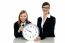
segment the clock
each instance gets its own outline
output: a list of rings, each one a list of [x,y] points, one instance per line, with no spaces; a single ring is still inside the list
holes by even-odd
[[[23,37],[28,40],[32,40],[36,39],[36,36],[37,38],[39,34],[39,30],[37,26],[31,23],[27,25],[23,28]]]

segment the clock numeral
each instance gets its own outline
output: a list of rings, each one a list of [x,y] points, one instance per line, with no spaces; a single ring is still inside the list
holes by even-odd
[[[27,35],[26,32],[25,35]]]
[[[30,37],[31,39],[31,36]]]
[[[37,31],[36,32],[37,34]]]

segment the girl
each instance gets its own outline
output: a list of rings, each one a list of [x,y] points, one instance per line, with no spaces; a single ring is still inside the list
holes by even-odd
[[[28,24],[32,22],[28,21],[28,15],[26,11],[24,10],[22,10],[19,15],[18,22],[17,20],[14,24],[14,35],[16,38],[20,37],[24,37],[22,35],[23,27]]]

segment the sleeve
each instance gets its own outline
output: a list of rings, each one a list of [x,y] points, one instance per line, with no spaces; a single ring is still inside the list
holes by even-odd
[[[39,36],[41,37],[42,36],[42,32],[41,23],[42,20],[40,16],[37,20],[37,25],[39,29]]]
[[[14,24],[14,35],[17,39],[17,37],[21,37],[22,36],[22,32],[19,33],[18,31],[19,27],[17,22],[15,23]]]
[[[37,20],[37,24],[38,28],[41,28],[41,22],[42,20],[40,16]]]
[[[54,17],[53,20],[52,18],[49,26],[49,31],[46,33],[50,33],[54,34],[54,31],[56,20]]]

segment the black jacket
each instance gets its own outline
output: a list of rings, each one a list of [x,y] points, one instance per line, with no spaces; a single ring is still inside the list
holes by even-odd
[[[19,33],[18,30],[20,26],[19,27],[18,21],[14,23],[14,35],[16,38],[19,37],[23,37],[22,32]],[[28,21],[27,20],[26,24],[32,23]]]
[[[47,18],[43,26],[43,28],[41,27],[42,19],[40,16],[37,21],[37,25],[39,28],[39,32],[40,32],[39,36],[42,38],[49,37],[55,37],[54,31],[55,23],[55,17],[51,16],[49,17],[51,18]],[[42,32],[42,30],[43,30],[43,31]]]

